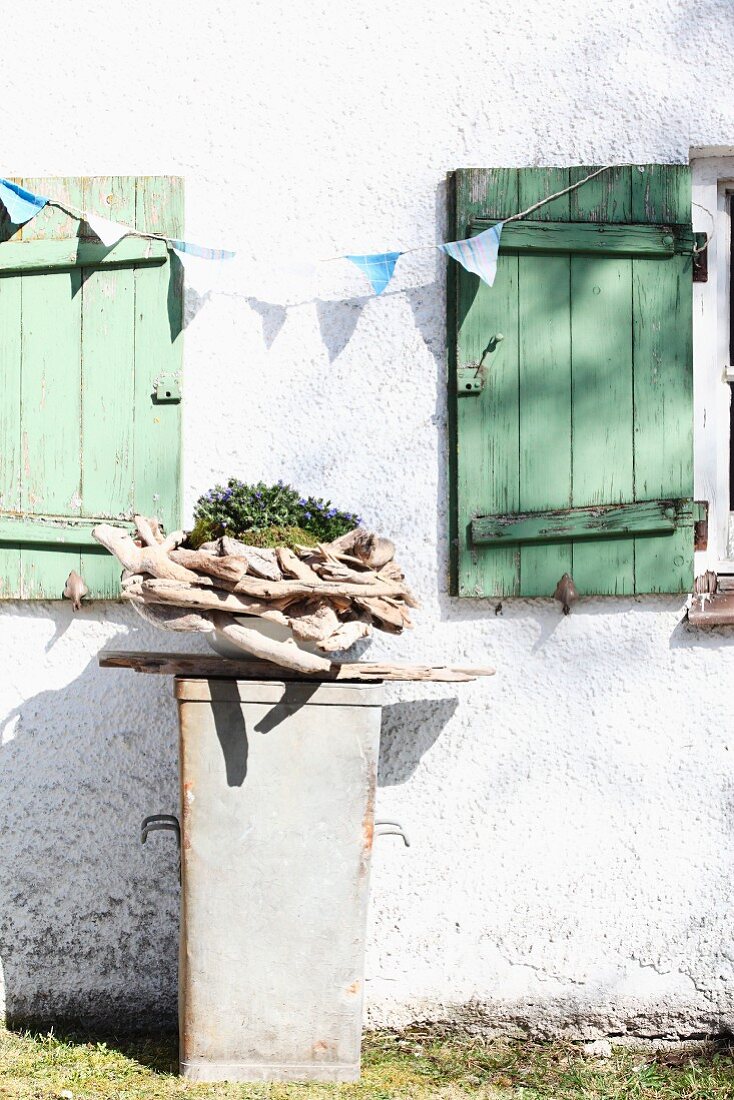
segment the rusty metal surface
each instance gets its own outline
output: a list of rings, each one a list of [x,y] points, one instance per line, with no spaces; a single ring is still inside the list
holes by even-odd
[[[195,1080],[352,1080],[358,1077],[362,1020],[364,947],[381,709],[375,686],[240,684],[219,680],[215,700],[180,699],[182,910],[180,989],[181,1072]],[[308,699],[316,691],[338,693],[338,700],[326,706]]]
[[[693,596],[687,615],[688,621],[692,626],[705,628],[719,626],[727,626],[734,625],[734,590],[712,594],[703,594]]]

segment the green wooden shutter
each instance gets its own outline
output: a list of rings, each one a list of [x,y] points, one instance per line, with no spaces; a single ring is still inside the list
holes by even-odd
[[[94,598],[111,598],[119,594],[119,565],[91,539],[91,528],[102,519],[130,521],[135,512],[158,516],[169,530],[180,524],[180,407],[175,398],[180,379],[182,346],[182,285],[180,263],[172,262],[164,242],[128,237],[109,250],[103,246],[86,225],[49,206],[22,228],[0,224],[0,477],[0,598],[60,598],[70,569],[81,572]],[[26,188],[111,219],[156,233],[181,237],[183,228],[183,180],[169,177],[19,178]]]
[[[503,230],[496,281],[492,289],[450,260],[449,291],[449,343],[451,376],[451,494],[452,592],[464,596],[551,596],[562,573],[571,572],[580,594],[684,592],[693,581],[692,276],[691,188],[687,166],[650,165],[614,168]],[[451,240],[473,234],[582,178],[594,169],[462,169],[453,174]]]

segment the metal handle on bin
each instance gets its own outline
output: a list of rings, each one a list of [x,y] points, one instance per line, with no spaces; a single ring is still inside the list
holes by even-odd
[[[173,831],[176,835],[177,843],[180,850],[180,827],[178,819],[174,815],[164,814],[157,814],[145,817],[141,824],[141,843],[145,843],[150,832],[159,831]]]
[[[410,842],[407,835],[402,826],[398,822],[383,820],[375,820],[375,836],[390,835],[396,835],[401,836],[406,847],[410,847]],[[391,828],[382,828],[385,826],[391,826]]]

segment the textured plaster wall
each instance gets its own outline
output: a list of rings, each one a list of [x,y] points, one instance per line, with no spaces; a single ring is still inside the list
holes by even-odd
[[[190,296],[186,352],[185,477],[187,501],[226,474],[291,480],[305,491],[327,494],[394,538],[424,604],[412,636],[377,641],[371,651],[405,659],[496,663],[498,676],[459,689],[446,685],[393,688],[386,708],[378,812],[406,824],[413,847],[387,837],[376,844],[368,960],[368,1011],[374,1023],[451,1017],[537,1032],[691,1034],[727,1025],[734,1015],[731,881],[734,864],[734,731],[731,713],[734,633],[695,636],[681,624],[679,599],[585,601],[565,620],[549,601],[492,603],[453,601],[446,596],[446,447],[443,264],[432,252],[406,258],[392,287],[377,301],[344,264],[324,264],[313,286],[278,274],[272,256],[416,245],[443,238],[446,171],[458,166],[687,160],[690,148],[734,145],[734,20],[729,0],[577,1],[357,0],[129,3],[108,10],[77,0],[62,7],[29,1],[22,21],[5,25],[2,87],[3,174],[183,173],[187,178],[188,231],[193,240],[238,244],[241,258],[218,292]],[[89,606],[72,619],[68,604],[0,607],[0,969],[8,1014],[146,1025],[173,1018],[176,992],[177,882],[172,838],[158,835],[142,849],[136,835],[143,813],[176,809],[175,717],[170,682],[96,669],[101,645],[167,647],[119,605]]]

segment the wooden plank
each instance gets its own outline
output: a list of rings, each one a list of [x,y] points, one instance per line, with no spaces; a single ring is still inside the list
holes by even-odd
[[[167,530],[175,529],[181,523],[181,405],[177,403],[157,403],[154,396],[157,380],[163,375],[181,380],[182,364],[183,289],[181,264],[172,254],[164,266],[153,268],[138,268],[135,273],[135,342],[136,354],[135,377],[134,472],[135,509],[138,513],[159,518]],[[177,177],[139,177],[137,181],[135,220],[136,228],[180,238],[183,234],[184,217],[183,180]]]
[[[573,438],[572,504],[574,508],[634,500],[633,439],[632,286],[632,260],[622,257],[573,255],[571,261],[572,422]],[[579,593],[622,594],[634,591],[634,539],[617,539],[603,542],[584,542],[574,546],[572,573]],[[598,223],[631,221],[631,168],[621,167],[609,171],[571,193],[571,219]],[[590,167],[571,169],[571,182],[588,174]]]
[[[457,568],[456,589],[463,596],[505,596],[519,593],[519,554],[511,549],[478,549],[470,546],[469,531],[472,518],[481,513],[513,511],[519,508],[519,449],[518,374],[519,352],[518,325],[518,257],[500,253],[496,283],[492,289],[455,264],[457,342],[451,361],[459,370],[484,360],[487,381],[481,393],[473,399],[457,401],[455,379],[453,389],[455,435],[451,445],[455,447]],[[455,239],[466,234],[468,223],[480,213],[496,219],[518,210],[518,170],[502,169],[468,169],[455,173],[456,215],[451,231]],[[501,332],[504,338],[493,351],[488,351],[491,337]]]
[[[135,275],[132,268],[98,267],[88,273],[83,286],[82,323],[82,513],[86,516],[105,516],[114,519],[133,516],[133,479],[134,475],[133,430],[135,398]],[[127,224],[134,225],[136,192],[135,177],[96,177],[85,180],[84,210]],[[114,558],[98,552],[82,554],[82,575],[94,598],[118,598],[120,567]],[[163,242],[146,242],[161,246],[163,262],[168,252]],[[82,241],[80,252],[91,245]]]
[[[167,262],[168,250],[165,242],[137,237],[125,237],[111,249],[97,241],[77,238],[66,239],[13,241],[0,244],[0,284],[4,278],[17,275],[44,274],[51,272],[66,272],[83,267],[91,267],[107,269],[148,265],[159,266]],[[90,178],[87,183],[93,190],[95,182]],[[84,184],[80,179],[79,186]]]
[[[0,514],[0,543],[7,545],[22,544],[26,546],[71,548],[82,547],[95,553],[105,552],[92,537],[91,531],[97,524],[108,521],[106,517],[95,517],[82,520],[65,516],[20,514],[15,516]],[[126,527],[132,533],[135,528],[134,523],[126,524],[116,520],[116,526]],[[115,559],[110,559],[114,565],[119,575],[119,566]]]
[[[523,512],[568,507],[571,503],[571,386],[570,259],[568,255],[541,255],[519,256],[519,318],[520,340],[519,372],[520,490],[519,506]],[[552,596],[560,577],[572,568],[572,546],[567,542],[551,545],[523,546],[520,552],[520,585],[523,596]],[[521,169],[519,173],[519,204],[523,209],[543,197],[568,186],[569,169]],[[569,198],[568,194],[538,209],[538,218],[547,218],[555,224],[569,220]],[[471,534],[475,543],[477,524],[483,521],[474,521]]]
[[[601,224],[565,223],[562,219],[555,221],[541,221],[541,213],[548,207],[541,207],[537,213],[538,220],[523,219],[503,226],[501,241],[501,251],[520,254],[567,254],[670,259],[676,254],[692,254],[695,242],[690,225]],[[494,225],[497,219],[481,217],[471,221],[471,235],[475,235]],[[549,173],[566,173],[566,169],[520,169],[520,179],[532,172]],[[580,191],[594,186],[603,187],[603,182],[590,181]],[[567,195],[556,201],[569,205],[571,196]],[[584,195],[576,203],[577,209],[584,209]],[[521,207],[529,206],[521,199]]]
[[[616,539],[627,536],[663,535],[669,538],[678,530],[685,529],[690,539],[694,521],[692,500],[667,499],[614,505],[520,513],[479,517],[472,522],[472,541],[477,544],[555,543],[565,539],[572,539],[574,543],[584,540]]]
[[[690,257],[676,256],[670,263],[660,264],[653,260],[633,260],[634,446],[635,497],[639,499],[665,495],[684,497],[693,495],[692,303],[692,270]],[[694,539],[690,528],[679,528],[674,538],[636,540],[635,547],[635,590],[639,592],[682,592],[690,590],[693,582]],[[650,165],[632,171],[632,217],[690,222],[691,216],[691,194],[689,166]]]
[[[385,680],[402,681],[461,682],[495,674],[493,668],[462,668],[431,666],[368,663],[357,662],[340,664],[334,663],[328,671],[311,674],[296,672],[268,662],[254,659],[229,659],[214,655],[152,652],[101,651],[98,660],[101,668],[129,668],[137,672],[209,679],[259,679],[281,681],[295,680],[377,682]]]
[[[21,439],[23,470],[21,504],[23,512],[77,516],[81,513],[81,269],[65,272],[22,276],[22,320]],[[70,569],[80,570],[79,551],[36,547],[21,550],[21,595],[25,598],[60,599]],[[78,236],[79,223],[55,208],[47,207],[22,228],[22,240],[62,240]],[[26,189],[48,195],[79,209],[83,198],[81,180],[72,178],[43,179],[25,178],[22,182]]]
[[[0,280],[0,456],[0,510],[16,510],[20,508],[21,456],[21,281],[17,279]],[[0,598],[13,598],[20,594],[20,545],[0,545]],[[4,210],[0,226],[0,239],[4,240],[12,227]]]

